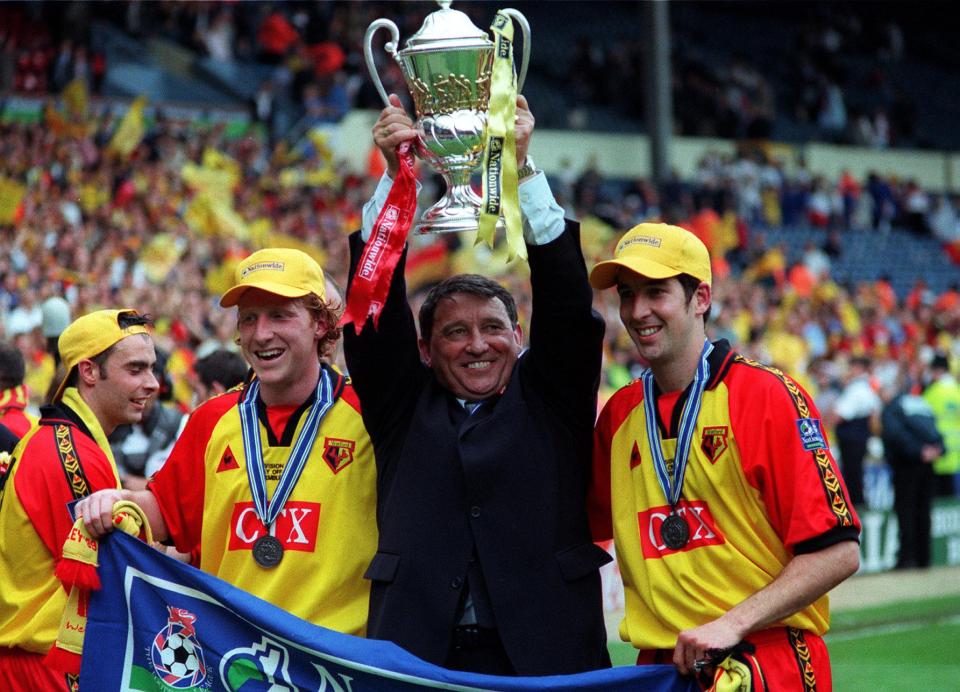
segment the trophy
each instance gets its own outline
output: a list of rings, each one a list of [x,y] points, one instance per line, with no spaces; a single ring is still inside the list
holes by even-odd
[[[440,233],[478,230],[481,200],[471,189],[470,178],[483,159],[488,107],[495,45],[486,32],[475,26],[466,14],[449,8],[450,0],[439,0],[440,8],[427,16],[419,31],[409,38],[404,49],[398,52],[399,31],[394,21],[380,18],[371,23],[365,34],[364,53],[367,67],[384,105],[390,105],[375,64],[372,49],[372,38],[379,29],[388,28],[391,40],[384,45],[386,51],[399,65],[414,101],[417,119],[415,125],[419,133],[414,148],[418,156],[443,177],[447,188],[442,198],[423,213],[414,230],[418,233]],[[519,94],[525,78],[530,55],[530,29],[526,18],[517,10],[504,8],[503,13],[519,24],[523,37],[523,52],[517,87]]]

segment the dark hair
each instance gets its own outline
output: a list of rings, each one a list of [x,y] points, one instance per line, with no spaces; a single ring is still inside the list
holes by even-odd
[[[704,282],[700,279],[696,278],[691,275],[683,273],[676,277],[680,283],[684,291],[686,302],[690,302],[699,285]],[[703,315],[704,323],[706,323],[712,310],[712,303]]]
[[[19,349],[12,345],[4,342],[0,342],[0,389],[6,389],[19,386],[23,383],[25,372],[25,364],[23,356]]]
[[[492,299],[499,299],[506,309],[510,322],[511,329],[518,325],[518,314],[516,304],[512,295],[499,284],[486,277],[475,274],[461,274],[446,279],[430,289],[419,311],[419,320],[421,337],[428,341],[432,335],[435,312],[440,301],[456,293],[464,293]]]
[[[202,383],[208,388],[212,387],[215,383],[221,384],[225,389],[229,389],[243,382],[247,374],[248,366],[242,357],[237,353],[224,349],[220,349],[196,361],[193,367],[194,371]]]
[[[134,311],[126,311],[118,314],[117,317],[118,326],[122,329],[127,329],[134,326],[152,326],[154,322],[152,316],[138,313]],[[114,351],[119,340],[100,353],[89,358],[98,367],[101,378],[107,379],[107,372],[105,366],[106,362]],[[69,374],[67,381],[66,386],[75,386],[78,380],[78,375],[77,368],[74,366]],[[149,335],[141,333],[141,335],[149,339]]]

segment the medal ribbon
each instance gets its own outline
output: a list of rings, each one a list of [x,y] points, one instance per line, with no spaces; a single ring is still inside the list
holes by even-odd
[[[316,397],[305,422],[294,444],[273,496],[268,505],[267,497],[265,467],[256,409],[256,402],[259,392],[259,380],[253,380],[243,400],[239,405],[243,446],[247,462],[247,473],[256,513],[268,530],[279,515],[302,473],[323,418],[333,403],[332,386],[327,369],[322,369],[316,392]]]
[[[363,330],[369,316],[373,318],[374,328],[377,328],[380,312],[387,298],[393,273],[400,259],[416,210],[416,186],[413,168],[413,154],[410,140],[398,145],[399,167],[398,175],[392,184],[385,203],[366,243],[350,285],[345,312],[340,322],[340,326],[353,323],[358,334]]]
[[[526,260],[527,254],[523,239],[520,213],[514,124],[516,112],[517,89],[513,60],[513,22],[508,15],[498,12],[491,28],[496,40],[487,119],[482,181],[482,199],[477,239],[493,247],[496,225],[501,214],[504,218],[509,261],[518,256]]]
[[[670,506],[675,507],[680,497],[691,444],[701,406],[703,393],[710,374],[710,368],[707,359],[714,346],[705,339],[692,387],[681,414],[672,479],[668,472],[666,461],[662,450],[661,439],[657,422],[657,410],[654,391],[654,380],[652,371],[649,367],[641,374],[644,396],[644,409],[646,429],[654,465],[659,483]]]

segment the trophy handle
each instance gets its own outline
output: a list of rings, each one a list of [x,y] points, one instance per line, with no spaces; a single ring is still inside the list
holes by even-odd
[[[522,93],[530,58],[530,26],[524,15],[518,10],[510,8],[501,9],[502,13],[512,18],[520,27],[523,38],[523,49],[521,65],[518,79],[517,92],[518,94]]]
[[[385,49],[399,64],[400,60],[396,50],[400,39],[398,27],[394,22],[388,19],[381,18],[372,22],[365,33],[364,42],[364,53],[366,65],[375,86],[386,108],[391,105],[378,73],[372,50],[372,40],[375,33],[382,28],[387,28],[390,32],[392,39],[383,45]],[[525,50],[527,41],[525,37]]]

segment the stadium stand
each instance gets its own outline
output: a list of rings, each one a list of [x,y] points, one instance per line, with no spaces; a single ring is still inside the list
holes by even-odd
[[[213,317],[212,298],[236,260],[266,242],[308,247],[341,284],[345,273],[345,233],[353,228],[378,165],[365,170],[336,161],[314,124],[331,117],[325,104],[337,86],[354,109],[380,107],[361,59],[363,30],[380,15],[396,19],[404,39],[418,29],[429,3],[72,3],[66,13],[58,3],[0,4],[0,98],[3,104],[0,149],[0,335],[22,347],[32,373],[34,403],[38,403],[52,374],[41,339],[9,327],[16,309],[62,293],[76,314],[103,304],[132,304],[155,313],[181,403],[192,353],[204,343],[230,344],[232,325]],[[960,323],[956,298],[960,252],[957,189],[924,189],[889,165],[872,177],[818,172],[782,159],[774,142],[854,141],[874,147],[933,146],[944,152],[956,146],[954,55],[926,39],[932,20],[885,5],[874,13],[855,3],[820,4],[800,22],[785,23],[770,3],[672,3],[677,134],[713,135],[725,142],[762,137],[762,144],[709,153],[690,172],[658,186],[645,177],[613,178],[592,168],[547,170],[561,202],[584,223],[588,260],[604,254],[615,233],[649,217],[685,223],[709,241],[719,265],[715,335],[731,336],[744,351],[814,381],[823,358],[832,361],[831,378],[840,378],[846,357],[864,352],[909,371],[911,360],[938,349],[957,354]],[[542,2],[517,2],[534,29],[528,90],[541,128],[607,128],[621,134],[643,131],[640,11],[633,3],[568,3],[560,14]],[[458,239],[447,239],[414,252],[415,285],[489,260],[457,249]],[[606,387],[615,387],[638,368],[625,344],[617,343],[616,310],[600,303],[611,324]],[[130,96],[148,96],[147,117],[126,154],[118,144]],[[844,103],[847,123],[842,129],[823,114],[829,91]],[[478,27],[490,23],[492,7],[463,3]],[[829,272],[804,272],[809,256],[827,255]],[[384,63],[384,80],[405,95],[396,72]],[[876,119],[882,113],[888,120],[886,141],[876,141]],[[85,85],[81,98],[67,87],[76,77]]]

